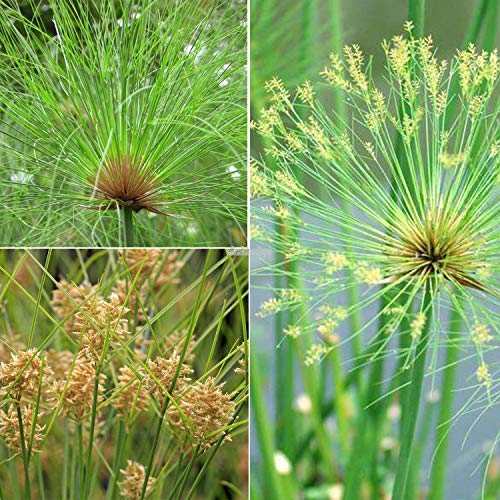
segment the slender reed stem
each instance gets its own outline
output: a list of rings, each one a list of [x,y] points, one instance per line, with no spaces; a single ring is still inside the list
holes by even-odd
[[[450,322],[450,335],[447,343],[445,365],[441,387],[442,393],[439,410],[438,424],[436,429],[435,442],[436,450],[431,473],[431,484],[429,500],[438,500],[444,498],[446,480],[449,434],[451,427],[451,419],[453,404],[453,393],[455,382],[457,363],[460,350],[459,336],[462,325],[462,318],[459,311],[455,308],[451,313]]]
[[[29,460],[25,440],[25,435],[22,417],[22,413],[20,405],[18,403],[17,408],[17,414],[19,426],[22,454],[24,470],[25,480],[25,499],[30,500],[31,498],[30,480],[29,473]]]
[[[274,462],[274,449],[273,444],[272,431],[269,425],[269,420],[266,413],[266,406],[262,392],[262,382],[260,378],[260,370],[258,360],[255,355],[255,350],[253,347],[250,351],[251,366],[250,375],[250,384],[252,388],[250,392],[252,419],[252,425],[255,426],[255,432],[259,443],[259,447],[263,462],[263,468],[266,472],[264,476],[266,490],[270,498],[277,499],[283,498],[283,493],[280,487],[280,482],[277,475]]]
[[[295,367],[293,347],[288,339],[283,340],[284,332],[284,321],[283,313],[279,313],[275,319],[275,341],[280,347],[276,349],[276,373],[277,375],[275,388],[276,392],[276,435],[275,439],[277,448],[284,452],[288,456],[294,455],[295,447],[295,420],[293,402],[295,388],[294,379],[294,373]],[[278,220],[276,228],[281,237],[288,237],[287,230],[282,220]],[[274,282],[274,286],[278,288],[283,287],[283,280],[281,276],[277,276]],[[294,288],[298,285],[293,282],[293,277],[287,275],[289,286]],[[277,251],[276,254],[276,262],[282,262],[284,256]],[[288,318],[289,323],[293,321],[293,316],[291,313]],[[294,272],[293,268],[287,271]]]
[[[498,23],[499,5],[499,0],[489,0],[487,7],[487,16],[486,14],[487,21],[485,25],[485,29],[483,43],[483,49],[490,51],[495,48],[496,35]]]
[[[124,224],[124,228],[125,246],[128,247],[135,247],[135,235],[134,218],[134,214],[133,210],[129,207],[123,207],[122,211],[123,215]]]
[[[350,330],[353,335],[352,344],[353,358],[356,359],[359,357],[361,350],[360,336],[354,334],[360,330],[360,314],[359,309],[353,306],[358,303],[358,295],[354,277],[354,271],[350,271],[352,285],[348,290],[348,303],[353,312],[349,315],[349,322]],[[331,39],[332,51],[339,54],[342,53],[343,37],[341,0],[331,0],[330,6],[331,26]],[[336,86],[333,92],[334,109],[339,117],[339,123],[343,123],[347,121],[347,108],[343,91]],[[356,384],[359,393],[361,389],[362,372],[358,372]],[[347,202],[343,201],[343,208],[349,215],[352,209]],[[346,251],[348,259],[351,255],[351,249],[347,247]],[[351,232],[347,226],[344,230],[347,235]],[[328,199],[326,194],[322,197],[325,201]]]
[[[343,456],[347,456],[348,452],[348,419],[347,404],[344,391],[344,380],[340,353],[340,349],[337,345],[330,355],[332,360],[332,366],[333,384],[335,392],[336,410],[340,447]]]
[[[375,464],[381,436],[382,416],[385,405],[382,399],[385,363],[383,354],[380,350],[380,344],[385,341],[387,316],[382,315],[378,327],[378,333],[368,351],[369,356],[373,358],[367,383],[361,396],[361,408],[356,425],[356,433],[349,458],[345,486],[345,495],[344,500],[357,500],[360,495],[360,488],[370,463]],[[382,297],[381,310],[385,310],[390,300],[390,293],[385,293]],[[373,490],[378,490],[377,481],[372,486]],[[374,479],[376,475],[372,470],[371,475]]]
[[[478,38],[482,23],[484,19],[486,12],[489,0],[478,0],[476,7],[472,15],[471,21],[467,29],[465,38],[465,42],[464,46],[471,42],[475,42]]]
[[[87,448],[87,452],[86,463],[84,474],[83,493],[85,499],[89,494],[89,488],[91,476],[91,469],[92,453],[94,440],[94,436],[96,417],[96,413],[97,403],[99,392],[99,373],[97,373],[94,385],[93,400],[91,422],[89,434],[89,440]]]
[[[414,26],[414,33],[416,37],[422,37],[424,34],[425,10],[425,0],[409,0],[409,19],[413,22]]]
[[[418,415],[425,371],[426,359],[426,355],[429,342],[431,307],[432,293],[429,285],[424,289],[422,310],[426,315],[426,321],[416,347],[413,363],[411,370],[410,384],[401,391],[401,396],[404,406],[408,411],[401,424],[403,427],[399,459],[393,492],[393,500],[402,500],[406,498],[406,488],[413,455],[413,445]]]

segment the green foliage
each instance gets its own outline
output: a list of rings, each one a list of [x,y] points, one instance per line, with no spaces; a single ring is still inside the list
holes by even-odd
[[[17,9],[4,8],[0,13],[2,122],[1,156],[3,164],[1,183],[4,216],[0,219],[3,245],[120,245],[126,241],[125,207],[133,208],[134,244],[149,246],[210,246],[237,245],[245,243],[246,197],[245,150],[246,143],[245,80],[246,63],[244,9],[240,3],[224,7],[225,2],[117,2],[107,0],[98,4],[79,2],[50,2],[56,36],[47,31],[39,10],[30,20]]]
[[[281,277],[281,286],[274,285],[270,298],[261,304],[258,317],[282,313],[289,319],[281,331],[282,342],[291,344],[299,364],[308,401],[304,419],[295,412],[295,444],[287,456],[298,490],[317,495],[317,485],[350,499],[391,495],[398,499],[418,496],[423,436],[430,432],[421,426],[429,409],[421,404],[424,375],[446,369],[439,361],[440,348],[460,349],[460,355],[452,351],[448,359],[451,366],[471,356],[477,360],[477,373],[471,373],[471,398],[460,414],[491,406],[498,388],[492,355],[500,339],[498,324],[500,254],[498,229],[500,108],[498,100],[500,61],[497,52],[481,52],[471,45],[448,61],[440,61],[430,37],[418,38],[409,22],[406,34],[383,44],[386,61],[383,86],[373,78],[371,62],[356,45],[345,48],[343,57],[335,52],[322,74],[332,92],[343,92],[346,114],[325,104],[326,99],[308,81],[294,90],[275,77],[266,84],[268,105],[253,126],[267,146],[252,171],[252,189],[255,196],[253,236],[275,252],[279,259],[262,267],[262,277]],[[325,382],[331,372],[335,388],[332,406],[324,404]],[[453,419],[448,394],[439,415],[447,427]],[[336,432],[329,432],[324,419],[333,409],[335,416]],[[401,422],[390,421],[391,402],[401,408]],[[309,187],[313,179],[325,189],[322,197]],[[381,446],[387,434],[398,444],[387,449]],[[270,453],[263,433],[261,453]],[[445,390],[452,391],[453,382],[446,381]],[[352,290],[359,292],[356,300],[350,300]],[[350,373],[341,367],[348,361]],[[443,445],[443,430],[437,447]],[[304,451],[304,441],[313,447]]]

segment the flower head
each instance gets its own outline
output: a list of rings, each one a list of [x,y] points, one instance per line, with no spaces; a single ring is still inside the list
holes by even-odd
[[[11,361],[0,363],[0,396],[9,396],[14,399],[19,400],[24,397],[30,399],[36,398],[39,388],[40,378],[43,384],[51,377],[52,371],[48,365],[43,363],[36,348],[11,354]]]
[[[125,469],[121,469],[120,472],[124,478],[119,482],[120,488],[120,493],[124,498],[132,500],[139,500],[141,497],[144,481],[146,476],[145,467],[139,463],[131,460],[127,460],[127,465]],[[152,492],[154,479],[151,475],[148,479],[146,490],[146,498]]]
[[[474,346],[480,351],[493,336],[499,336],[497,304],[500,297],[500,230],[497,222],[500,218],[498,141],[500,126],[495,98],[500,76],[498,52],[479,52],[472,46],[448,61],[439,61],[431,37],[415,38],[408,25],[408,35],[397,36],[382,45],[386,58],[384,76],[389,88],[380,88],[359,46],[346,47],[343,56],[334,53],[322,75],[346,103],[346,113],[328,109],[307,82],[293,97],[278,79],[267,85],[270,105],[253,128],[265,137],[268,146],[263,159],[252,162],[252,176],[256,181],[255,221],[261,229],[262,243],[272,246],[282,260],[269,266],[266,272],[294,278],[290,263],[294,261],[302,287],[292,295],[273,288],[274,296],[262,303],[258,318],[285,310],[296,311],[302,322],[286,326],[285,333],[293,340],[304,330],[314,331],[330,343],[337,338],[338,319],[316,314],[326,305],[339,304],[356,297],[346,310],[345,319],[355,314],[363,319],[352,336],[382,334],[381,351],[397,331],[409,335],[413,349],[425,336],[424,331],[446,308],[457,310],[465,321],[486,310],[490,330],[473,326]],[[330,347],[315,341],[307,353],[308,365],[326,356]],[[276,223],[283,229],[270,237],[265,229]],[[373,315],[374,304],[381,304],[380,314]],[[316,194],[320,185],[323,196]]]
[[[39,447],[45,436],[45,426],[38,423],[42,413],[35,414],[31,405],[22,405],[20,408],[21,410],[19,415],[17,404],[11,404],[6,411],[0,409],[0,435],[6,443],[10,450],[17,454],[21,453],[23,447],[21,439],[21,427],[19,419],[20,417],[23,428],[24,444],[25,448],[35,452],[39,452]],[[34,431],[32,439],[31,437],[30,428],[31,430],[34,422]]]
[[[194,446],[200,445],[206,449],[222,436],[226,439],[231,439],[224,429],[231,422],[235,409],[234,402],[231,400],[233,393],[224,393],[222,390],[224,383],[217,385],[213,377],[209,377],[203,382],[199,381],[188,388],[180,397],[178,403],[184,417],[175,406],[170,407],[168,413],[173,426],[187,435]]]

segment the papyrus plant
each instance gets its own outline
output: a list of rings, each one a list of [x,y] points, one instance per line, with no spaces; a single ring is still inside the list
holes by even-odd
[[[37,3],[33,2],[34,17],[28,20],[20,11],[4,5],[0,12],[0,93],[3,211],[1,244],[48,245],[173,245],[182,244],[220,246],[245,243],[246,191],[244,150],[246,143],[245,7],[243,3],[170,1],[116,2],[109,0],[103,2],[48,2],[56,36],[44,29]]]
[[[394,352],[397,363],[386,392],[398,394],[402,412],[399,458],[395,473],[393,499],[413,498],[416,483],[410,476],[415,431],[424,376],[430,362],[431,372],[438,369],[436,353],[440,345],[454,342],[469,346],[477,355],[476,385],[493,401],[495,392],[488,354],[498,338],[499,218],[498,174],[500,143],[498,85],[500,62],[497,52],[481,52],[471,45],[450,60],[439,60],[430,37],[413,37],[410,23],[406,34],[383,44],[386,61],[383,82],[376,82],[371,75],[371,65],[357,45],[345,48],[343,56],[332,53],[330,63],[322,72],[323,81],[335,91],[342,91],[348,111],[345,119],[317,98],[315,88],[308,81],[292,92],[277,78],[266,84],[272,102],[253,125],[268,145],[264,157],[255,160],[252,175],[253,194],[258,198],[253,236],[276,249],[282,260],[265,268],[267,274],[291,276],[295,287],[275,289],[272,297],[262,304],[259,317],[290,309],[296,319],[282,333],[308,347],[304,362],[309,366],[326,357],[337,357],[340,345],[353,346],[355,371],[366,365],[369,372],[367,388],[359,390],[362,412],[351,441],[341,403],[338,407],[341,438],[349,457],[341,473],[345,498],[358,499],[372,459],[366,451],[380,438],[381,412],[389,398],[384,396],[384,359]],[[465,331],[458,339],[444,323],[460,317]],[[317,180],[328,195],[321,200],[312,188]],[[354,289],[358,300],[346,306],[346,295]],[[271,235],[267,228],[274,220],[282,229]],[[323,459],[328,455],[319,443]]]

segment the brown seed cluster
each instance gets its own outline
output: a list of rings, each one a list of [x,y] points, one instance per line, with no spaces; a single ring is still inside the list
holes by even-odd
[[[17,403],[9,405],[7,411],[0,410],[0,434],[6,443],[9,449],[19,455],[22,451],[21,428],[18,409],[21,408],[21,420],[23,428],[24,445],[26,450],[30,450],[34,452],[40,451],[40,446],[44,436],[45,427],[37,423],[42,415],[41,411],[35,414],[32,405],[24,405],[19,407]],[[32,441],[31,438],[31,430],[35,418],[35,427]]]
[[[0,398],[4,398],[0,407],[0,438],[14,454],[23,452],[22,429],[26,451],[38,451],[45,441],[45,449],[58,439],[57,432],[47,435],[44,423],[51,429],[59,427],[52,420],[43,422],[44,414],[51,412],[53,418],[64,417],[66,430],[82,443],[85,448],[107,436],[102,452],[106,459],[112,458],[115,433],[107,427],[117,417],[129,432],[134,422],[141,423],[157,417],[158,407],[169,410],[164,422],[172,436],[181,438],[184,444],[189,441],[207,448],[223,434],[234,413],[233,394],[224,394],[213,378],[198,383],[193,377],[196,342],[192,336],[188,342],[187,330],[183,329],[164,335],[151,335],[152,326],[143,324],[146,315],[132,314],[132,309],[139,299],[154,312],[155,303],[151,300],[155,282],[178,284],[177,274],[182,266],[175,251],[166,256],[157,251],[141,251],[125,252],[119,264],[128,268],[132,277],[141,288],[138,294],[129,294],[130,276],[107,287],[85,283],[80,285],[62,279],[52,296],[51,304],[58,317],[64,320],[61,325],[72,336],[60,335],[62,350],[51,348],[40,353],[38,349],[26,349],[12,339],[0,353]],[[121,472],[120,491],[124,498],[140,498],[145,476],[145,466],[130,460]],[[146,496],[152,492],[154,480],[151,476],[147,482]],[[72,344],[77,352],[63,348]],[[239,365],[239,373],[243,374],[243,365]],[[185,350],[182,363],[180,353]]]
[[[130,337],[128,326],[128,321],[124,316],[128,313],[129,309],[123,306],[117,294],[111,294],[108,301],[100,296],[96,296],[82,304],[79,311],[74,315],[74,333],[81,338],[81,352],[90,359],[95,361],[99,360],[103,353],[106,342],[108,341],[111,348],[114,343],[118,344],[126,340]]]
[[[146,408],[149,402],[149,395],[144,389],[143,385],[137,376],[131,368],[127,366],[122,366],[119,371],[118,380],[118,384],[113,399],[113,403],[118,415],[125,418],[129,415],[140,413]]]
[[[133,500],[140,500],[143,486],[146,475],[144,466],[140,463],[129,460],[128,459],[126,468],[119,470],[123,477],[122,481],[119,482],[120,488],[120,494],[125,498]],[[146,489],[146,497],[152,493],[154,480],[155,479],[149,476]]]
[[[170,390],[177,372],[180,361],[180,357],[175,351],[167,358],[159,356],[152,360],[148,360],[148,367],[151,373],[146,374],[144,378],[144,383],[154,397],[160,402],[165,401],[166,393]],[[190,381],[189,375],[193,374],[193,370],[186,364],[182,363],[178,372],[177,378],[175,381],[175,388],[171,393],[182,391]]]
[[[52,295],[51,306],[60,319],[65,319],[64,328],[67,333],[72,333],[74,329],[73,322],[74,315],[80,305],[95,293],[98,287],[85,283],[78,285],[78,286],[71,282],[67,282],[63,277],[60,281],[57,289],[53,290]]]
[[[24,351],[20,351],[16,354],[12,352],[10,361],[0,364],[0,396],[4,398],[8,396],[19,401],[23,398],[32,399],[36,398],[39,388],[40,380],[47,381],[52,375],[52,371],[46,364],[42,366],[42,361],[36,348]]]
[[[208,377],[204,382],[198,381],[187,389],[178,402],[182,415],[176,407],[170,407],[168,412],[172,425],[180,431],[188,436],[194,446],[200,446],[207,449],[224,434],[224,439],[230,440],[230,435],[225,433],[224,428],[228,426],[233,418],[235,409],[232,399],[233,393],[225,393],[221,390],[225,383],[217,385],[214,377]]]
[[[176,285],[180,283],[178,274],[184,263],[179,259],[179,255],[177,251],[171,251],[167,253],[164,251],[156,249],[132,249],[122,253],[122,257],[125,264],[130,273],[134,277],[139,273],[137,281],[141,286],[146,284],[147,279],[154,279],[155,289],[160,289],[164,284]]]
[[[60,398],[61,404],[60,410],[63,415],[71,416],[78,420],[82,420],[92,409],[93,405],[95,385],[97,380],[97,404],[101,403],[103,398],[105,374],[98,374],[96,367],[83,356],[78,356],[74,362],[73,368],[67,376],[67,380],[57,380],[54,384],[54,389],[56,393]]]

